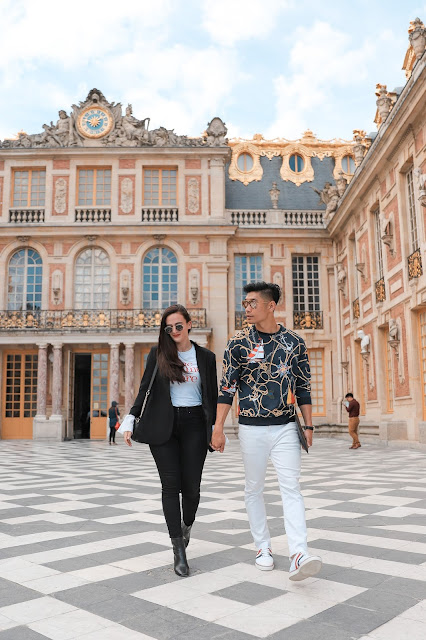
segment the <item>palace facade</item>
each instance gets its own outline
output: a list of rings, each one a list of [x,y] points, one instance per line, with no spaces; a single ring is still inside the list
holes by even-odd
[[[200,138],[191,138],[162,127],[150,131],[149,118],[139,119],[95,89],[69,113],[61,109],[56,125],[44,125],[40,134],[19,133],[16,138],[0,142],[0,370],[0,437],[5,438],[106,438],[106,412],[112,400],[118,400],[122,413],[131,408],[150,347],[156,343],[162,309],[177,301],[186,305],[192,315],[194,340],[215,350],[219,364],[228,338],[245,323],[241,302],[243,284],[259,278],[279,283],[284,293],[276,319],[305,338],[311,361],[314,421],[325,434],[343,429],[342,398],[349,389],[361,401],[363,430],[389,441],[426,442],[426,279],[422,265],[425,246],[426,33],[420,20],[410,25],[410,44],[405,61],[407,85],[392,92],[377,85],[377,134],[355,130],[353,140],[320,140],[309,130],[298,140],[254,138],[226,140],[226,125],[216,116]]]

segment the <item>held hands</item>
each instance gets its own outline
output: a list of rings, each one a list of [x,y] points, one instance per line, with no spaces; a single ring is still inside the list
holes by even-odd
[[[124,434],[124,441],[127,445],[131,447],[132,446],[131,439],[132,432],[130,431],[125,431]]]
[[[215,450],[221,452],[219,453],[223,453],[225,447],[226,439],[225,435],[222,430],[215,427],[212,434],[211,445],[211,447]]]

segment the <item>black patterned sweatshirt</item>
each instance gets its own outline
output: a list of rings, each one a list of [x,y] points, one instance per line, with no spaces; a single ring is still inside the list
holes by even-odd
[[[293,420],[295,411],[295,401],[298,405],[311,404],[310,370],[308,356],[305,343],[300,336],[280,325],[280,329],[275,333],[265,333],[257,331],[254,325],[239,332],[229,341],[224,354],[222,379],[220,384],[218,403],[231,405],[238,390],[239,402],[239,423],[249,425],[272,425],[285,424]]]

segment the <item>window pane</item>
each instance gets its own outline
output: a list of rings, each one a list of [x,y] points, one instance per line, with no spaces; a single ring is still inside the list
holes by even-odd
[[[243,291],[243,287],[250,282],[262,280],[262,255],[252,255],[248,256],[240,255],[235,257],[235,307],[236,311],[243,311],[242,300],[245,296]]]

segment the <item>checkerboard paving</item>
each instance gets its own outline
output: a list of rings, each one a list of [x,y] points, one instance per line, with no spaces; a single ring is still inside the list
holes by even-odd
[[[238,441],[231,441],[224,455],[209,453],[203,477],[202,499],[188,550],[191,576],[180,580],[173,572],[170,544],[161,509],[160,483],[148,447],[135,444],[130,450],[121,441],[113,448],[102,442],[79,441],[58,443],[0,441],[0,640],[72,639],[97,640],[252,640],[256,638],[295,640],[367,640],[425,640],[426,628],[426,454],[417,450],[387,448],[368,443],[358,450],[348,450],[348,441],[318,439],[309,455],[303,454],[302,488],[305,499],[311,552],[322,556],[324,565],[320,575],[297,584],[288,580],[289,562],[280,495],[273,466],[268,467],[265,492],[276,570],[263,573],[254,567],[255,554],[244,504],[244,476]]]

